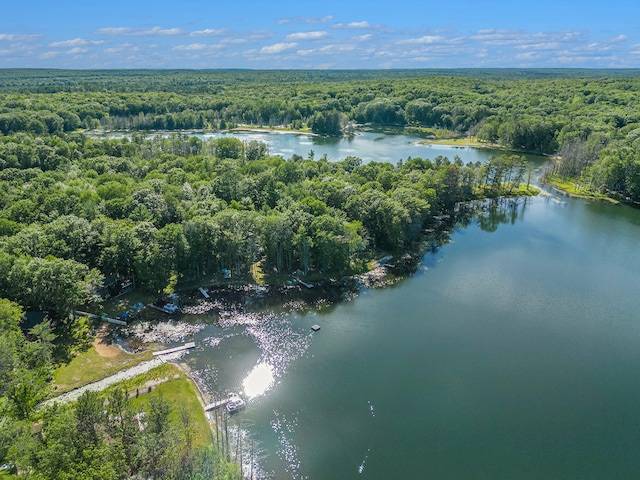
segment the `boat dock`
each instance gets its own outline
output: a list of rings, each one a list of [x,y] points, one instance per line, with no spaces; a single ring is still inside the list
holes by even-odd
[[[313,288],[314,286],[314,285],[303,281],[299,279],[296,279],[298,283],[299,283],[309,289]]]
[[[155,352],[153,352],[154,357],[155,356],[169,354],[193,348],[195,348],[195,342],[190,342],[180,346],[169,349]]]
[[[148,304],[147,306],[151,308],[164,313],[171,314],[176,313],[177,310],[171,310],[164,307],[166,306],[161,306],[154,304]]]
[[[202,287],[199,287],[198,289],[205,299],[209,299],[210,297],[206,290]]]
[[[204,408],[205,412],[216,409],[222,406],[224,406],[231,400],[230,396],[229,398],[222,399],[207,405]]]

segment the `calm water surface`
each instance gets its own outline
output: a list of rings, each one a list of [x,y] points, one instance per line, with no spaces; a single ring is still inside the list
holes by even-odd
[[[252,473],[254,478],[365,479],[631,479],[640,477],[640,261],[640,212],[629,208],[579,200],[552,193],[494,214],[489,212],[452,232],[452,242],[424,257],[418,273],[389,288],[364,291],[349,301],[303,313],[259,312],[239,326],[226,328],[208,326],[194,337],[201,347],[186,359],[212,392],[241,391],[249,398],[247,408],[229,421],[246,433],[244,443],[262,455]],[[326,155],[334,161],[355,154],[366,160],[395,160],[412,156],[460,155],[465,162],[487,159],[488,151],[416,146],[411,137],[367,135],[320,146],[305,137],[268,135],[271,152]],[[313,323],[322,327],[316,334],[309,330]],[[531,158],[537,167],[544,160]]]
[[[317,137],[302,135],[254,132],[240,134],[236,133],[217,133],[200,135],[201,138],[237,137],[244,141],[258,140],[268,144],[270,155],[279,155],[289,159],[294,153],[307,158],[312,150],[315,160],[325,156],[332,161],[342,160],[348,156],[355,156],[362,158],[364,162],[373,161],[396,163],[401,158],[405,160],[409,157],[416,157],[433,159],[439,155],[446,156],[453,161],[455,155],[459,155],[466,162],[485,161],[490,153],[496,153],[495,151],[465,147],[426,145],[418,144],[425,139],[420,137],[387,132],[370,132],[360,132],[356,135],[351,137],[337,138]]]

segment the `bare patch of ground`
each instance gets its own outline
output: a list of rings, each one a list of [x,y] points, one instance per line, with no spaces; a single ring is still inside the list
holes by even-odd
[[[104,325],[99,328],[97,332],[94,340],[93,345],[98,354],[103,357],[108,358],[114,358],[118,356],[123,353],[121,349],[116,346],[111,344],[110,329],[108,325]]]

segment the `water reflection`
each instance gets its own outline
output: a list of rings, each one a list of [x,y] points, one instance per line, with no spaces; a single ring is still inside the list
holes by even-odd
[[[244,394],[250,398],[254,398],[264,394],[271,388],[274,382],[274,367],[267,363],[260,363],[254,367],[243,381]]]
[[[456,223],[458,227],[466,228],[473,222],[477,223],[481,230],[488,232],[495,232],[500,224],[515,224],[519,217],[522,217],[530,200],[528,197],[515,197],[513,198],[502,198],[467,202],[459,204],[456,209]]]

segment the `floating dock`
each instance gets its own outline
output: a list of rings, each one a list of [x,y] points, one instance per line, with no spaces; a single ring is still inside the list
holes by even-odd
[[[153,352],[154,357],[155,356],[169,354],[193,348],[195,348],[195,342],[190,342],[180,346],[169,349],[155,352]]]
[[[209,299],[210,297],[206,290],[202,287],[199,287],[198,289],[205,299]]]

